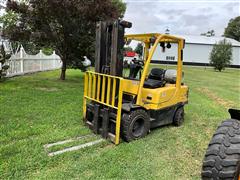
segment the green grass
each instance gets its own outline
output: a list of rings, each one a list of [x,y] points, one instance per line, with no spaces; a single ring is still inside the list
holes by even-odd
[[[89,148],[52,157],[48,157],[42,145],[49,143],[67,139],[91,133],[83,124],[82,119],[83,73],[77,70],[67,70],[67,81],[58,81],[59,71],[46,72],[12,78],[0,84],[0,130],[1,134],[0,139],[0,179],[105,179],[109,178],[126,179],[200,179],[201,165],[205,150],[211,137],[217,126],[222,120],[229,117],[227,109],[230,105],[240,109],[240,70],[228,69],[221,73],[208,69],[192,67],[185,67],[185,83],[189,85],[190,89],[189,103],[185,109],[186,116],[184,125],[180,127],[167,126],[153,130],[146,138],[130,143],[125,143],[115,146],[108,142],[103,143]]]

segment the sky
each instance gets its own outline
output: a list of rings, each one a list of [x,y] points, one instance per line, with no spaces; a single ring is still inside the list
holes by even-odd
[[[217,37],[223,35],[224,29],[227,25],[230,19],[240,15],[240,0],[173,0],[124,0],[127,4],[127,9],[125,14],[124,19],[133,23],[132,29],[126,29],[126,34],[135,33],[146,33],[155,32],[164,33],[167,28],[170,29],[170,34],[187,35],[199,35],[213,29]]]
[[[199,35],[213,29],[217,37],[223,35],[224,29],[227,25],[230,19],[235,17],[240,16],[240,0],[122,0],[127,3],[127,7],[124,19],[133,23],[133,27],[130,29],[126,29],[126,34],[135,33],[144,33],[155,32],[164,33],[167,28],[170,29],[170,34],[185,35]],[[0,0],[0,5],[6,3],[6,0]],[[4,10],[1,10],[0,14],[2,14]]]

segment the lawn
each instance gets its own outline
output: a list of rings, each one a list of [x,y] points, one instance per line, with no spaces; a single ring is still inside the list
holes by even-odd
[[[182,127],[167,126],[153,130],[146,138],[130,143],[122,143],[116,146],[108,142],[102,143],[89,148],[52,157],[48,157],[43,145],[49,143],[91,133],[83,124],[82,117],[83,73],[77,70],[67,70],[67,81],[58,81],[59,71],[43,72],[9,79],[5,82],[0,84],[0,130],[1,134],[0,139],[0,179],[105,179],[109,178],[128,179],[200,179],[201,164],[206,148],[211,137],[219,123],[224,119],[229,117],[227,110],[230,107],[240,108],[240,70],[228,69],[226,71],[219,73],[210,68],[185,67],[185,82],[190,88],[189,104],[185,107],[185,123]]]

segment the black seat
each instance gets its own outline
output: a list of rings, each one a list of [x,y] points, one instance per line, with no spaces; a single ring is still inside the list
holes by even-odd
[[[147,80],[144,83],[144,88],[148,88],[152,89],[162,87],[164,86],[166,82],[165,83],[164,78],[165,70],[163,69],[157,68],[153,68],[150,73]]]

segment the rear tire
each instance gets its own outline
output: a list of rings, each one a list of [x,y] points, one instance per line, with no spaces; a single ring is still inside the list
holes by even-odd
[[[182,106],[178,108],[175,112],[175,114],[173,120],[173,125],[177,126],[181,126],[183,124],[184,120],[184,107]]]
[[[208,146],[203,163],[202,170],[202,179],[211,179],[216,180],[221,179],[228,180],[239,180],[240,178],[240,125],[240,121],[234,119],[230,119],[223,122],[218,128],[216,132],[213,136],[211,141]]]
[[[125,141],[129,142],[143,137],[146,136],[150,129],[150,118],[148,114],[145,110],[141,109],[136,109],[138,110],[134,110],[129,113],[124,113],[122,117],[122,137]]]

